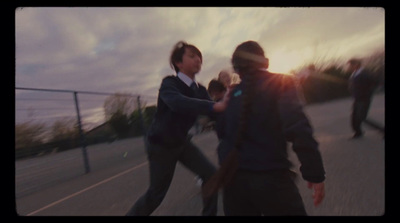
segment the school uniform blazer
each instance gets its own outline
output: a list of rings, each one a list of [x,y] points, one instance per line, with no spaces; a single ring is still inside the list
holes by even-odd
[[[147,134],[148,140],[151,143],[163,145],[167,147],[176,147],[182,145],[187,138],[188,132],[195,122],[198,115],[202,114],[207,115],[211,114],[212,112],[214,102],[212,102],[205,87],[199,84],[196,92],[185,84],[181,79],[174,75],[165,77],[162,81],[159,91],[157,109],[155,116]]]
[[[311,182],[322,182],[325,178],[325,173],[317,142],[313,137],[313,131],[309,121],[303,111],[293,77],[285,75],[270,73],[267,71],[258,71],[257,75],[259,81],[253,86],[256,92],[253,101],[250,114],[248,118],[248,124],[244,134],[241,148],[239,148],[239,169],[258,171],[264,171],[284,169],[289,169],[292,165],[288,159],[287,148],[287,143],[291,142],[301,164],[300,170],[304,179]],[[233,149],[237,136],[239,119],[241,108],[244,83],[243,80],[233,91],[227,108],[225,112],[223,121],[224,125],[222,137],[218,149],[219,161],[223,162],[227,156],[228,152]]]
[[[371,75],[367,70],[363,69],[360,73],[354,76],[351,76],[349,80],[349,89],[353,96],[356,100],[362,100],[364,99],[369,101],[377,85],[375,80],[373,79]]]

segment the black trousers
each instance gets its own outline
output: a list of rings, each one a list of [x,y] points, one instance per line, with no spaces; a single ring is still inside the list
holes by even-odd
[[[295,174],[288,170],[278,170],[261,172],[238,170],[231,183],[223,189],[223,203],[225,216],[288,216],[286,215],[302,216],[306,215],[306,213],[301,196],[294,181]]]
[[[366,120],[368,112],[370,107],[371,101],[371,99],[367,98],[369,99],[358,99],[354,100],[353,107],[353,109],[351,117],[351,125],[353,129],[353,131],[357,134],[362,134],[361,124]]]
[[[351,116],[351,124],[353,131],[357,134],[362,134],[362,123],[364,123],[368,125],[373,128],[378,130],[384,134],[385,132],[385,128],[379,124],[372,120],[368,119],[367,118],[367,117],[371,102],[371,98],[368,98],[364,99],[356,99],[353,104],[353,110]]]
[[[152,144],[147,142],[146,145],[150,171],[150,185],[145,194],[140,197],[126,215],[129,216],[148,216],[161,204],[168,190],[174,175],[176,165],[179,160],[183,165],[196,174],[203,180],[203,184],[215,173],[216,169],[214,165],[207,159],[197,147],[188,140],[184,145],[177,148],[169,148],[159,145]],[[203,205],[202,216],[216,216],[217,212],[217,206],[218,194],[217,194],[206,200],[203,199]]]

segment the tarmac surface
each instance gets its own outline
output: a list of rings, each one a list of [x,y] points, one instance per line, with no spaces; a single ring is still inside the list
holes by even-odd
[[[145,192],[149,183],[149,173],[143,138],[135,138],[95,145],[87,147],[91,172],[85,175],[81,148],[39,157],[15,161],[15,182],[16,214],[24,216],[123,216],[140,196]],[[309,216],[382,216],[385,212],[385,141],[379,132],[364,125],[365,136],[357,140],[348,140],[352,135],[350,124],[351,98],[345,98],[325,103],[305,106],[305,111],[314,129],[314,135],[319,143],[326,171],[326,177],[325,185],[326,195],[324,200],[320,206],[314,208],[312,200],[312,192],[306,186],[306,182],[298,174],[297,183]],[[202,207],[200,188],[197,184],[194,174],[178,163],[171,186],[163,202],[151,215],[156,216],[200,216]],[[216,148],[217,144],[217,138],[214,132],[206,132],[193,137],[193,141],[213,163],[217,164]],[[374,96],[368,118],[384,125],[385,121],[385,94],[381,93]],[[289,157],[294,164],[293,169],[298,173],[299,161],[289,145]],[[222,199],[220,195],[218,216],[223,216]]]

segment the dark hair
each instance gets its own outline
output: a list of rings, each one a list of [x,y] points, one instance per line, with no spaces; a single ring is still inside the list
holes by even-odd
[[[230,183],[239,167],[239,151],[246,136],[248,129],[248,119],[252,111],[253,100],[255,96],[255,84],[257,81],[257,75],[249,75],[243,80],[244,86],[243,85],[242,103],[240,117],[238,121],[238,127],[233,148],[227,155],[225,159],[221,164],[219,168],[213,176],[204,183],[202,190],[204,198],[208,198],[212,195],[218,192],[219,188],[226,186]]]
[[[170,57],[170,62],[171,68],[173,68],[177,73],[179,72],[179,68],[174,63],[181,62],[186,49],[187,48],[189,49],[198,56],[200,57],[200,58],[202,62],[202,55],[199,49],[193,45],[189,44],[188,44],[184,41],[179,41],[179,42],[175,44]]]
[[[242,102],[240,114],[238,122],[238,128],[237,130],[233,149],[228,154],[224,161],[221,163],[220,167],[214,175],[207,181],[203,187],[203,192],[205,197],[209,197],[211,194],[215,194],[218,190],[220,188],[229,184],[239,166],[239,151],[246,136],[248,129],[248,120],[251,114],[256,91],[256,85],[258,77],[254,72],[259,68],[268,67],[268,61],[264,56],[264,51],[255,41],[248,41],[239,45],[236,49],[232,57],[232,63],[236,71],[243,76],[242,80],[243,84]]]
[[[238,120],[239,124],[237,135],[235,142],[235,149],[240,149],[244,138],[243,138],[247,131],[248,121],[250,115],[252,111],[252,107],[256,92],[256,84],[258,80],[258,76],[256,74],[259,68],[268,68],[269,62],[267,58],[265,58],[264,51],[258,43],[254,41],[247,41],[238,45],[232,56],[232,63],[235,70],[242,76],[243,86],[243,90],[241,112]]]
[[[263,48],[257,42],[253,41],[246,41],[239,45],[238,45],[233,54],[231,61],[234,69],[237,73],[242,74],[254,70],[261,68],[268,68],[269,64],[268,58],[265,57]]]
[[[218,79],[213,79],[209,82],[208,89],[209,94],[211,94],[211,92],[221,92],[226,91],[226,88],[222,82],[217,80]]]
[[[354,59],[350,59],[348,62],[349,64],[354,65],[361,65],[361,60],[359,59],[352,58]]]

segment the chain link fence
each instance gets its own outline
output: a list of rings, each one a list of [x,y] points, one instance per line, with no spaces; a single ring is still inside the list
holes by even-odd
[[[79,147],[81,147],[85,157],[85,147],[88,145],[112,141],[118,138],[125,138],[142,135],[150,121],[155,110],[155,106],[148,106],[148,101],[155,103],[156,96],[146,96],[118,93],[92,92],[64,90],[40,89],[28,88],[15,88],[15,113],[16,117],[15,124],[15,160],[24,158],[35,157]],[[90,172],[90,167],[85,160],[86,172]]]
[[[155,104],[156,96],[146,96],[123,93],[90,92],[84,91],[25,88],[15,87],[15,171],[16,197],[23,196],[35,191],[84,174],[90,173],[92,169],[97,169],[118,163],[125,157],[128,151],[132,153],[144,150],[143,138],[139,137],[143,135],[153,118],[156,108]],[[103,151],[111,151],[119,156],[110,157]],[[127,140],[131,143],[126,144]]]

